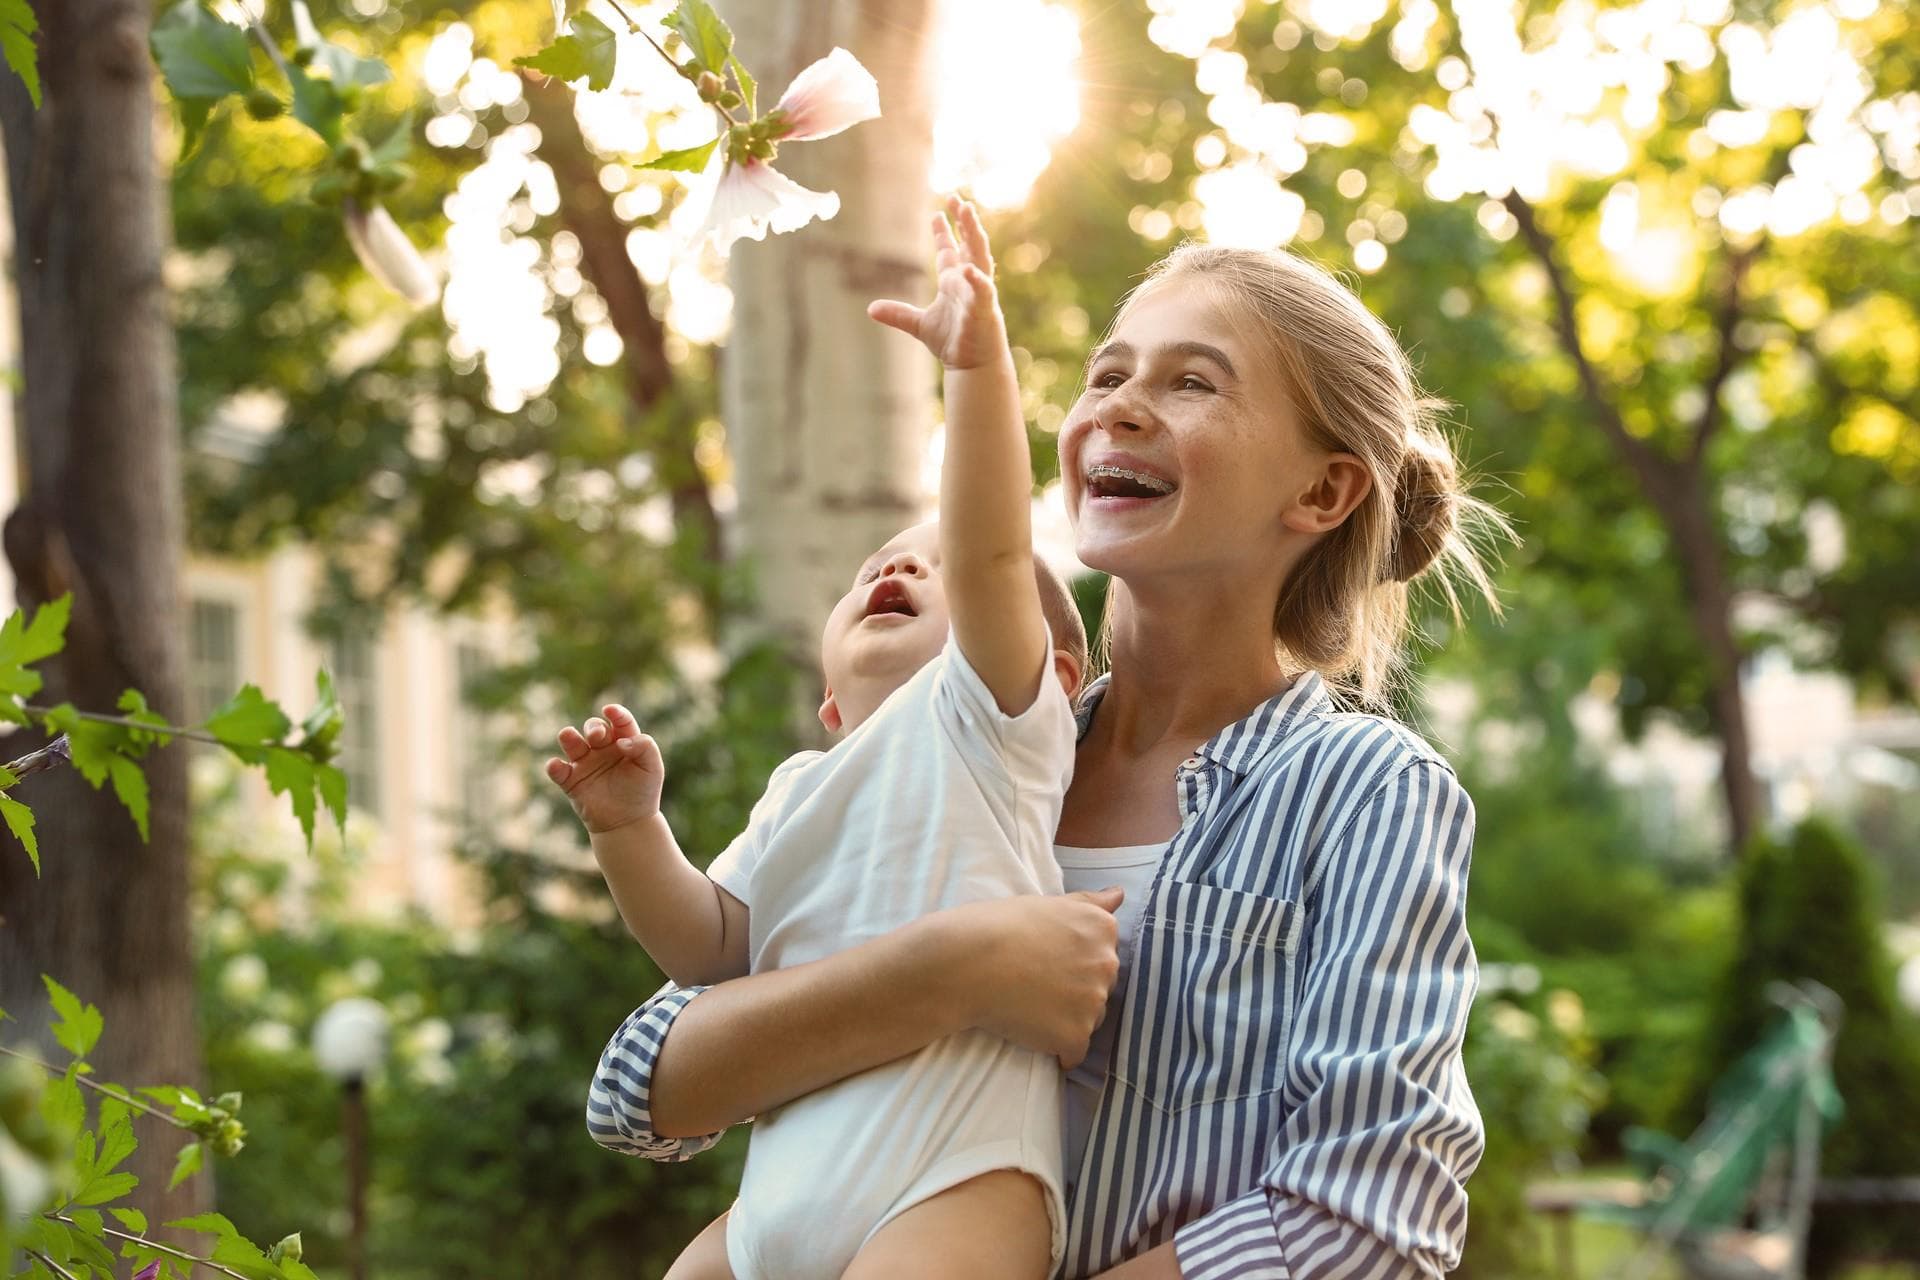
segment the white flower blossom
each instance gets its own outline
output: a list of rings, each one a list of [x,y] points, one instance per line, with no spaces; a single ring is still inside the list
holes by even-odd
[[[350,199],[344,206],[344,223],[349,242],[363,265],[378,281],[416,306],[424,306],[439,297],[440,284],[433,270],[384,207],[377,204],[366,210]]]
[[[813,62],[796,76],[774,107],[783,117],[782,140],[805,141],[828,137],[881,114],[877,82],[858,60],[844,48],[836,47],[826,56]]]
[[[816,219],[829,220],[839,212],[840,200],[836,193],[813,191],[790,180],[764,161],[750,158],[743,163],[726,163],[710,190],[711,203],[697,235],[710,237],[717,251],[725,256],[734,241],[743,237],[762,241],[769,231],[780,233],[792,231]]]

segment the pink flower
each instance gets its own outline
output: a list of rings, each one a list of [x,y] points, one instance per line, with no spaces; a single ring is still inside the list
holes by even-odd
[[[877,84],[872,75],[844,48],[836,47],[825,57],[815,61],[797,75],[780,98],[774,110],[784,118],[780,136],[783,140],[800,141],[822,139],[881,114]]]
[[[814,191],[793,182],[762,160],[750,158],[740,163],[727,163],[711,189],[711,202],[699,234],[710,237],[719,253],[726,254],[735,240],[744,237],[762,241],[770,229],[775,234],[794,230],[815,219],[828,220],[836,216],[841,203],[836,193]]]
[[[348,241],[363,265],[378,281],[416,306],[425,306],[439,296],[439,283],[432,269],[384,207],[377,204],[365,210],[355,201],[349,200],[344,203],[343,215]]]

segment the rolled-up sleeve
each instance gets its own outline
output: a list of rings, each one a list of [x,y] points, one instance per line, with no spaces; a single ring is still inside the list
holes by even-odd
[[[587,1128],[594,1141],[611,1150],[657,1162],[675,1162],[689,1159],[716,1145],[722,1133],[686,1138],[665,1138],[654,1132],[650,1104],[653,1074],[662,1045],[676,1017],[705,987],[676,987],[669,983],[626,1018],[604,1049],[590,1086],[586,1114]]]
[[[1180,1228],[1174,1239],[1186,1280],[1360,1280],[1441,1275],[1458,1263],[1467,1223],[1466,1181],[1480,1158],[1485,1134],[1462,1069],[1461,1048],[1478,972],[1466,928],[1466,890],[1474,825],[1471,801],[1445,764],[1426,758],[1397,766],[1373,788],[1340,835],[1326,847],[1306,896],[1310,917],[1285,1081],[1288,1114],[1258,1185]]]

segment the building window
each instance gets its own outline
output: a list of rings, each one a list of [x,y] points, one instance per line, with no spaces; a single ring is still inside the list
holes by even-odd
[[[344,718],[337,761],[349,783],[349,804],[375,816],[381,812],[379,717],[379,694],[375,667],[376,651],[367,634],[350,632],[332,641],[330,648],[330,669]]]
[[[462,642],[455,645],[456,690],[453,722],[456,727],[453,760],[456,776],[455,796],[458,807],[454,822],[463,827],[472,827],[487,821],[497,812],[495,743],[491,716],[472,702],[471,687],[494,668],[488,652],[478,644]]]
[[[186,720],[195,723],[204,720],[238,691],[240,680],[238,607],[229,602],[197,598],[190,603]]]

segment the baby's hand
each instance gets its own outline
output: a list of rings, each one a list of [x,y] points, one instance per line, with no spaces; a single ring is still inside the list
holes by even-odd
[[[963,370],[987,365],[1003,357],[1007,350],[1005,331],[992,281],[993,263],[985,233],[973,204],[952,196],[947,207],[953,226],[942,215],[934,214],[934,232],[938,254],[938,282],[936,298],[924,309],[899,301],[877,300],[868,307],[869,317],[919,339],[948,369]]]
[[[657,815],[664,778],[664,765],[658,746],[651,737],[641,733],[630,711],[616,703],[606,705],[602,717],[589,718],[581,731],[567,725],[556,737],[566,758],[550,758],[546,763],[547,776],[563,789],[589,832],[597,835]]]

